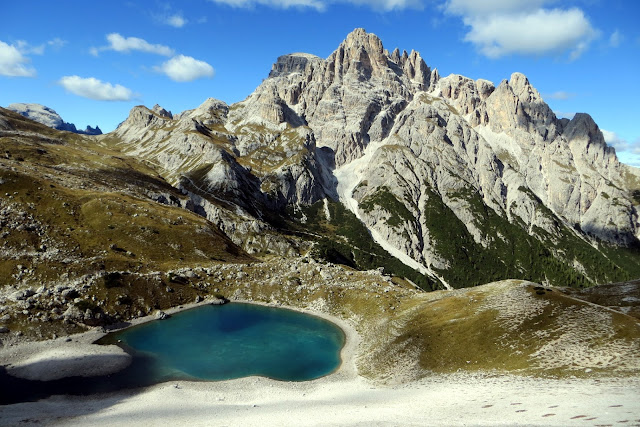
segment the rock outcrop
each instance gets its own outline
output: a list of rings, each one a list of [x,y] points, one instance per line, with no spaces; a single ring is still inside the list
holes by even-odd
[[[488,255],[497,262],[492,268],[528,278],[536,262],[511,240],[548,249],[561,270],[574,272],[591,284],[607,278],[584,265],[591,256],[615,264],[597,248],[600,243],[630,247],[638,244],[638,217],[626,166],[621,165],[590,116],[578,113],[571,121],[558,119],[523,73],[515,73],[497,86],[486,80],[474,80],[458,75],[443,77],[429,68],[419,53],[385,49],[377,36],[356,28],[327,59],[300,53],[279,56],[267,79],[245,100],[230,106],[211,98],[194,110],[174,115],[158,106],[152,110],[138,106],[113,134],[123,151],[158,163],[168,180],[192,194],[224,231],[237,228],[228,208],[255,225],[258,234],[270,228],[267,211],[283,212],[286,207],[313,204],[327,197],[340,200],[360,219],[383,247],[439,282],[463,286],[464,279],[454,272],[461,261],[478,269],[489,269],[481,260]]]

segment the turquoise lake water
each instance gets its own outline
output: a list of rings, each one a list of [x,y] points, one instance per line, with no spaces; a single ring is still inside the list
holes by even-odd
[[[132,366],[126,370],[129,378],[139,383],[156,383],[174,380],[224,380],[256,375],[287,381],[304,381],[321,377],[335,371],[341,363],[340,352],[345,342],[344,332],[332,323],[321,318],[290,310],[250,304],[231,303],[219,306],[208,305],[178,313],[165,320],[151,322],[111,334],[108,341],[120,340],[122,346],[134,356]]]

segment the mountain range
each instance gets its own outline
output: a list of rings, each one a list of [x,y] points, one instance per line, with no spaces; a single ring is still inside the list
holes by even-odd
[[[416,366],[407,376],[422,376],[426,370],[452,372],[462,369],[499,369],[529,373],[639,372],[637,313],[640,270],[640,171],[619,161],[590,115],[580,113],[571,119],[558,119],[523,73],[515,73],[498,84],[456,75],[442,77],[415,51],[386,50],[377,36],[356,28],[327,59],[299,52],[279,57],[261,85],[243,101],[232,105],[210,98],[196,108],[175,114],[160,106],[136,106],[115,131],[102,135],[85,135],[55,130],[57,121],[36,120],[0,107],[0,347],[25,339],[42,339],[71,334],[95,326],[107,326],[206,298],[258,301],[329,313],[351,323],[362,337],[359,373],[372,378],[395,378],[397,366]]]
[[[299,228],[314,230],[316,249],[324,259],[357,267],[383,266],[391,271],[410,269],[421,287],[435,289],[464,287],[514,277],[559,285],[584,286],[638,277],[640,171],[620,163],[590,115],[579,113],[572,119],[558,119],[526,77],[518,72],[498,84],[456,75],[442,77],[428,66],[418,52],[386,51],[378,37],[358,28],[326,59],[300,53],[280,56],[266,79],[246,100],[230,106],[211,98],[195,109],[174,115],[160,107],[136,107],[115,131],[99,139],[103,146],[150,161],[170,184],[191,195],[198,208],[249,253],[270,250],[282,253],[305,251],[281,236]],[[332,232],[332,210],[343,216],[359,230]],[[403,267],[384,265],[389,252]]]

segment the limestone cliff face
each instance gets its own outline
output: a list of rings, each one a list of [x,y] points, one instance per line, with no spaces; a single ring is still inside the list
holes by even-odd
[[[559,120],[525,76],[518,72],[498,85],[457,75],[442,77],[428,67],[418,52],[387,51],[375,35],[358,28],[326,59],[299,53],[280,56],[266,79],[245,101],[229,106],[211,98],[196,109],[174,115],[158,106],[152,110],[138,106],[111,136],[124,151],[141,156],[159,165],[167,178],[200,196],[216,198],[240,211],[244,217],[262,220],[266,211],[316,202],[326,197],[340,200],[364,223],[385,249],[445,284],[459,262],[479,263],[483,252],[491,253],[515,272],[527,272],[526,263],[508,258],[515,238],[549,249],[563,263],[593,282],[598,280],[584,265],[587,261],[569,248],[584,244],[594,247],[603,242],[630,247],[638,243],[638,214],[631,192],[629,168],[620,164],[590,116],[578,113],[572,120]]]
[[[379,38],[358,28],[346,37],[345,41],[325,60],[301,54],[293,54],[278,58],[269,77],[242,105],[258,102],[265,94],[272,94],[286,103],[314,132],[317,146],[332,149],[337,167],[361,156],[364,150],[372,140],[381,140],[386,137],[397,115],[413,97],[415,91],[428,88],[431,75],[429,68],[417,52],[399,54],[398,49],[391,54],[383,48]]]

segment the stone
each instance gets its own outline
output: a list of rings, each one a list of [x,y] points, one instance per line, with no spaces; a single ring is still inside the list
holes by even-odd
[[[20,290],[13,293],[10,298],[14,300],[15,301],[20,301],[25,300],[29,297],[34,295],[36,293],[31,289],[23,289],[25,290]]]
[[[80,294],[77,290],[73,289],[65,289],[67,290],[63,290],[61,293],[62,296],[68,299],[74,299],[79,297],[81,295]]]
[[[158,311],[157,313],[156,311],[155,318],[158,320],[164,320],[170,317],[170,315],[169,315],[163,311]]]

